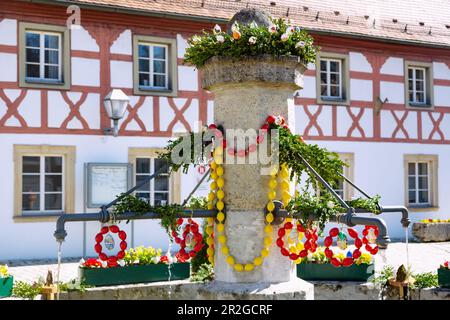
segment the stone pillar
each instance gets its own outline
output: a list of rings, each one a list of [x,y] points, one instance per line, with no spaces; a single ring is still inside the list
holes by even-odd
[[[215,123],[223,125],[225,129],[259,130],[269,114],[282,115],[293,129],[294,125],[293,93],[301,87],[302,74],[305,69],[296,57],[276,57],[265,55],[236,60],[215,56],[203,67],[203,86],[215,93],[215,104],[214,117]],[[245,164],[236,164],[238,158],[231,159],[230,165],[228,153],[224,152],[225,156],[224,167],[226,217],[225,230],[227,235],[230,252],[239,263],[252,263],[254,258],[258,257],[263,248],[265,220],[264,209],[268,201],[267,195],[269,175],[261,175],[261,168],[268,165],[259,163],[249,164],[248,157]],[[274,242],[269,256],[265,258],[263,265],[250,272],[236,272],[226,263],[224,255],[218,249],[215,257],[216,263],[215,270],[216,280],[227,282],[261,282],[272,283],[289,281],[296,277],[293,263],[281,254]],[[274,226],[273,238],[276,238],[278,227]],[[216,248],[220,248],[220,244],[216,243]]]

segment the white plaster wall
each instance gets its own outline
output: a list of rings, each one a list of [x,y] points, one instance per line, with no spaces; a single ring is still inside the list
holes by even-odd
[[[198,72],[196,68],[188,66],[178,66],[178,86],[179,90],[192,91],[198,91]]]
[[[121,61],[111,60],[110,64],[111,76],[111,86],[114,88],[133,88],[133,63],[128,61]]]
[[[316,98],[316,77],[314,76],[305,76],[303,77],[304,85],[303,89],[297,91],[297,96],[301,98]]]
[[[99,52],[99,48],[97,43],[95,39],[90,35],[88,31],[81,26],[78,26],[78,28],[72,28],[71,31],[71,49],[74,50],[78,50],[95,52]]]
[[[185,51],[187,47],[189,47],[187,40],[187,39],[184,38],[179,34],[178,33],[176,38],[177,40],[177,57],[180,58],[184,58]]]
[[[439,79],[450,80],[450,68],[447,64],[440,62],[433,62],[433,75],[434,79]]]
[[[386,98],[388,99],[388,103],[393,103],[404,104],[405,97],[404,90],[404,84],[402,83],[390,82],[384,81],[380,81],[380,98],[383,102]]]
[[[16,82],[17,80],[17,54],[9,53],[0,53],[0,81]]]
[[[349,52],[349,65],[350,71],[365,72],[372,72],[372,67],[365,56],[361,53],[357,52]]]
[[[386,74],[403,76],[404,74],[404,63],[402,58],[390,57],[385,62],[382,67],[380,71],[381,74]]]
[[[5,18],[6,19],[1,20],[0,23],[0,44],[2,45],[6,45],[13,46],[17,45],[17,21],[18,20]]]
[[[116,40],[115,40],[110,49],[110,52],[114,54],[120,54],[131,55],[132,53],[132,37],[131,30],[127,29],[128,30],[123,31]]]
[[[92,86],[96,87],[100,85],[100,63],[98,59],[93,59],[72,57],[71,60],[72,66],[71,70],[72,76],[72,85]]]
[[[372,84],[372,80],[371,80],[350,79],[350,96],[351,100],[364,101],[371,101],[373,100],[372,95],[373,97]]]
[[[434,104],[435,106],[439,106],[450,107],[450,87],[446,86],[434,85]]]

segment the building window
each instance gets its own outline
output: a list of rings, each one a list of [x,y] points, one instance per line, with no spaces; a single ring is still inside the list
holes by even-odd
[[[68,89],[70,86],[70,60],[69,49],[68,32],[66,27],[55,26],[27,23],[20,23],[19,59],[20,63],[19,67],[20,71],[20,85],[24,87],[56,88],[63,89]]]
[[[423,107],[430,108],[432,105],[432,85],[431,64],[427,63],[413,62],[405,62],[405,73],[406,91],[405,89],[406,96],[407,106],[412,107]]]
[[[15,194],[15,218],[25,217],[58,215],[64,213],[71,213],[74,209],[74,167],[75,147],[53,146],[30,146],[14,145],[15,161]]]
[[[155,178],[137,190],[136,196],[147,201],[152,205],[165,205],[170,203],[170,192],[169,183],[170,177],[168,173],[168,168],[166,160],[144,157],[139,157],[135,159],[136,175],[136,183],[137,185],[144,182],[149,176],[162,169],[163,174]]]
[[[351,200],[354,194],[353,187],[347,183],[342,179],[335,181],[334,187],[334,191],[344,200]],[[354,153],[338,153],[341,160],[343,161],[348,165],[343,167],[343,173],[345,177],[352,181],[354,180]]]
[[[324,54],[319,54],[316,66],[317,72],[316,71],[318,96],[318,103],[337,102],[344,104],[348,104],[348,82],[349,84],[348,75],[348,61],[347,56],[339,54],[323,53]]]
[[[437,156],[425,155],[405,155],[405,162],[406,192],[407,205],[410,207],[437,207]]]
[[[162,169],[162,174],[159,176],[152,179],[136,191],[136,196],[147,201],[151,206],[162,205],[180,202],[180,173],[175,172],[169,175],[167,161],[158,158],[158,153],[164,150],[161,149],[152,148],[129,148],[129,162],[133,164],[135,175],[135,181],[136,185],[142,183],[151,175]]]
[[[177,69],[176,40],[157,37],[143,36],[134,36],[134,90],[135,94],[141,94],[175,96],[177,93]]]
[[[31,212],[62,212],[64,205],[64,188],[63,184],[64,172],[63,174],[64,162],[62,156],[23,156],[22,161],[22,213]]]

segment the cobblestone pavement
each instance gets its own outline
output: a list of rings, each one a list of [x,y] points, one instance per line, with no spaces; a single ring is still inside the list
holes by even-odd
[[[410,264],[413,272],[435,272],[439,265],[445,261],[450,259],[450,242],[444,242],[440,243],[410,243],[408,247]],[[10,267],[10,273],[18,280],[30,282],[36,281],[41,277],[45,279],[48,270],[52,271],[56,281],[57,264],[55,260],[40,260],[38,261],[6,261]],[[376,270],[381,270],[385,264],[397,267],[406,263],[406,244],[397,242],[389,245],[388,249],[384,251],[380,250],[380,252],[375,259]],[[79,258],[73,258],[64,260],[61,266],[60,280],[64,282],[77,278],[78,270],[77,270]]]

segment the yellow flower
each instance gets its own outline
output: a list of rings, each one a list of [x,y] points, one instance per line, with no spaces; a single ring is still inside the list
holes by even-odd
[[[372,256],[368,253],[362,253],[360,257],[356,260],[356,264],[358,265],[361,264],[370,264],[372,260]]]
[[[0,278],[4,278],[9,277],[8,266],[6,265],[0,265]]]

